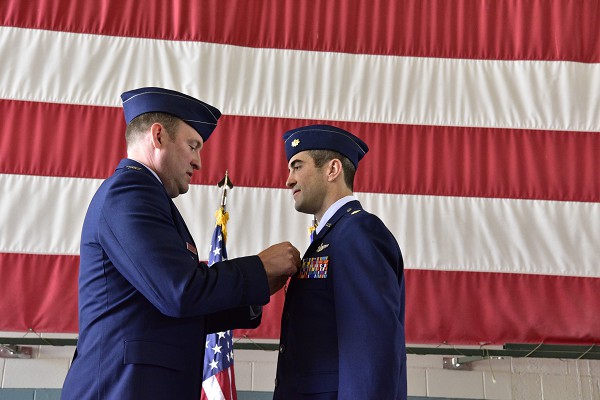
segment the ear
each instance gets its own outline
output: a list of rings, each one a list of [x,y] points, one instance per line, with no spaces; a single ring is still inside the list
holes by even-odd
[[[343,172],[342,165],[340,160],[334,158],[328,162],[327,169],[327,177],[329,182],[332,182],[341,177]]]
[[[151,135],[151,140],[154,147],[154,148],[158,149],[162,147],[165,139],[165,136],[166,132],[160,123],[156,122],[150,127]]]

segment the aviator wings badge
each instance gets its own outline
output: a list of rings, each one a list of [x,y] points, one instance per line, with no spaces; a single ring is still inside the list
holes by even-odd
[[[329,246],[329,244],[325,244],[324,243],[320,244],[316,250],[316,252],[320,252]]]

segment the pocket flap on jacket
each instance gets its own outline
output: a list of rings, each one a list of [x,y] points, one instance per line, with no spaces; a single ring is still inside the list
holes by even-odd
[[[146,364],[159,366],[179,371],[185,369],[185,362],[186,358],[184,350],[178,347],[161,343],[137,340],[126,341],[124,347],[124,364]]]

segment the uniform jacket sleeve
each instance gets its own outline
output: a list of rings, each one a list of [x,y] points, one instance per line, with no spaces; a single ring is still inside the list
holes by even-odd
[[[347,230],[336,229],[337,234],[343,235],[345,245],[334,252],[331,257],[338,265],[332,277],[336,308],[336,318],[338,330],[339,378],[339,399],[359,398],[364,399],[392,399],[401,398],[400,393],[404,391],[402,379],[405,362],[398,357],[390,357],[389,354],[404,354],[405,341],[404,334],[404,289],[402,256],[395,240],[383,223],[375,216],[363,212],[347,219],[348,229],[352,234],[343,233]]]
[[[99,241],[108,257],[123,276],[157,308],[165,315],[173,317],[184,317],[204,315],[251,304],[266,304],[269,300],[268,284],[262,263],[257,256],[245,257],[219,263],[210,268],[198,261],[197,257],[187,248],[193,241],[179,213],[159,182],[149,174],[132,171],[115,176],[100,211],[98,233]]]

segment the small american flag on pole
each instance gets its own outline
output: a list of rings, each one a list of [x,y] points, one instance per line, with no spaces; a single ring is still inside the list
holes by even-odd
[[[204,362],[202,390],[201,400],[236,400],[237,398],[233,360],[233,340],[231,331],[207,334]],[[211,266],[215,263],[227,259],[224,231],[228,217],[228,214],[222,206],[217,212],[217,225],[213,233],[211,242],[208,265]]]
[[[231,331],[207,334],[204,362],[201,400],[237,400],[233,359],[233,337]],[[227,231],[226,227],[229,216],[226,210],[227,189],[234,188],[226,170],[225,177],[217,184],[222,190],[221,205],[216,213],[216,226],[212,235],[208,263],[209,267],[216,263],[227,259],[226,242]]]

